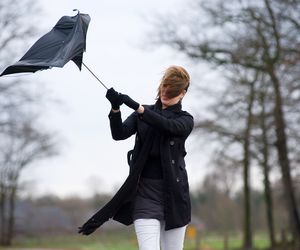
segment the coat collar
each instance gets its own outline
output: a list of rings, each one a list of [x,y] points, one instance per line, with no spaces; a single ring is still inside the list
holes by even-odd
[[[160,99],[158,99],[155,104],[155,108],[159,110],[162,110],[178,112],[182,110],[182,105],[180,100],[178,103],[168,107],[164,109],[162,109],[162,104]]]

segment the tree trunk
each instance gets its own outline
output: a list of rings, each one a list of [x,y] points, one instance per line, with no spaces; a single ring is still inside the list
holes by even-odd
[[[11,245],[13,237],[14,237],[14,233],[15,215],[15,208],[16,194],[17,188],[16,184],[12,184],[14,185],[11,188],[11,190],[9,198],[9,210],[8,217],[7,234],[6,245]]]
[[[249,178],[249,153],[245,151],[244,154],[245,158],[244,159],[244,170],[243,174],[244,184],[244,240],[243,245],[245,250],[251,250],[252,248],[252,237],[251,216],[251,205],[250,200],[251,198]],[[244,146],[244,150],[248,150],[248,139],[246,139],[245,142]]]
[[[261,121],[262,139],[262,150],[263,160],[261,164],[263,169],[264,181],[264,194],[266,205],[267,224],[268,226],[269,237],[271,244],[272,248],[275,244],[274,222],[273,217],[273,209],[272,192],[269,177],[269,171],[270,173],[269,164],[269,146],[267,134],[265,108],[265,94],[263,91],[260,96],[261,108],[262,108],[260,120]]]
[[[250,199],[251,201],[250,180],[250,152],[249,154],[250,148],[250,137],[252,121],[252,110],[254,99],[254,82],[248,84],[250,84],[250,89],[248,105],[248,114],[244,140],[244,159],[243,163],[244,169],[243,175],[244,183],[244,239],[243,246],[245,250],[251,250],[253,246],[252,239],[251,213],[251,204]]]
[[[287,141],[286,132],[285,133],[286,126],[284,118],[283,109],[282,98],[281,94],[279,81],[272,67],[268,72],[272,81],[273,86],[275,95],[275,106],[274,111],[276,131],[277,140],[276,142],[276,146],[278,153],[279,163],[281,168],[282,178],[287,207],[289,214],[289,218],[291,225],[294,239],[300,239],[300,220],[296,202],[292,180],[290,170],[290,163],[288,155]]]
[[[228,232],[225,232],[224,237],[224,245],[223,250],[229,250],[229,239]]]
[[[5,188],[3,183],[1,183],[0,188],[0,221],[1,225],[0,244],[3,245],[5,244],[6,226],[5,214],[6,206],[6,201]]]

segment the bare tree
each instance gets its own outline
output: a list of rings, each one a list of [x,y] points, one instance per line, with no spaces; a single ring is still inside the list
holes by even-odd
[[[287,208],[289,212],[291,228],[295,239],[300,239],[300,219],[295,197],[295,191],[292,179],[292,172],[291,149],[288,145],[288,141],[290,133],[287,114],[285,110],[286,104],[292,102],[293,108],[300,105],[295,99],[299,100],[299,96],[292,98],[299,87],[299,73],[300,55],[299,47],[300,11],[300,1],[294,1],[271,0],[257,1],[244,0],[239,1],[198,1],[190,12],[180,16],[188,16],[189,20],[185,23],[182,19],[180,24],[168,16],[168,20],[159,20],[164,23],[158,33],[158,42],[166,44],[182,52],[193,60],[203,60],[226,70],[227,65],[234,65],[250,72],[255,71],[260,74],[264,75],[265,82],[272,87],[273,105],[272,115],[274,119],[275,136],[276,140],[274,144],[277,150],[278,161],[280,166],[285,194]],[[245,249],[251,249],[251,244],[245,243]],[[194,20],[190,17],[194,14]]]
[[[19,118],[10,120],[9,126],[6,126],[5,133],[1,133],[0,152],[0,205],[1,241],[2,245],[10,245],[13,237],[14,229],[14,220],[15,204],[19,187],[20,176],[24,169],[41,159],[52,156],[56,154],[56,142],[52,134],[42,129],[38,124],[37,120],[32,117],[28,117],[28,113],[26,116],[22,116],[22,119]],[[16,114],[21,115],[14,111],[14,115]]]
[[[32,165],[41,159],[52,156],[57,153],[56,149],[57,143],[53,132],[50,132],[43,128],[39,120],[41,113],[39,109],[43,100],[42,94],[32,92],[32,87],[33,83],[27,82],[20,78],[12,78],[8,77],[0,79],[0,227],[0,244],[5,245],[10,245],[14,232],[15,214],[14,216],[16,200],[19,188],[20,177],[24,169]],[[0,63],[1,71],[14,60],[27,49],[30,41],[37,30],[35,21],[39,9],[36,1],[30,0],[19,1],[15,0],[2,0],[0,3]]]
[[[36,22],[38,14],[36,13],[40,13],[40,9],[35,1],[31,0],[17,1],[19,0],[1,0],[0,5],[0,27],[1,31],[0,38],[0,56],[1,60],[0,67],[3,67],[14,58],[15,58],[25,49],[24,45],[28,45],[28,43],[32,37],[36,34],[37,28]]]
[[[20,55],[28,48],[28,45],[38,29],[36,23],[36,19],[37,15],[40,11],[36,1],[30,0],[19,1],[15,0],[2,0],[0,3],[0,27],[1,31],[0,38],[0,68],[1,72],[10,64],[19,59]],[[20,78],[2,77],[0,80],[0,128],[8,124],[9,116],[8,110],[18,107],[23,109],[32,103],[39,101],[40,97],[31,91],[31,83]]]
[[[264,191],[264,195],[266,206],[266,214],[268,230],[271,247],[274,247],[276,243],[275,236],[275,229],[273,211],[273,207],[272,188],[270,178],[271,170],[278,164],[273,160],[276,159],[276,154],[273,142],[276,140],[274,125],[274,119],[272,114],[273,106],[273,93],[270,84],[266,83],[263,75],[261,75],[261,79],[259,81],[260,86],[257,90],[257,104],[259,108],[256,114],[255,120],[256,130],[252,137],[254,137],[253,141],[254,145],[253,150],[253,157],[261,167],[263,175]]]
[[[211,120],[199,121],[196,126],[196,130],[200,130],[206,133],[212,133],[217,135],[216,140],[221,142],[220,146],[222,151],[219,167],[222,167],[222,162],[229,158],[237,166],[241,166],[243,170],[243,192],[244,196],[243,201],[244,214],[243,218],[244,236],[244,243],[248,250],[252,248],[252,233],[251,192],[250,178],[251,158],[251,151],[252,131],[254,116],[254,108],[256,92],[255,84],[257,86],[257,74],[251,75],[247,74],[236,67],[231,67],[231,76],[229,78],[228,85],[223,94],[222,98],[218,98],[218,100],[214,105],[215,118]],[[236,145],[238,152],[236,155],[232,155],[232,145]],[[230,88],[230,92],[226,90]]]

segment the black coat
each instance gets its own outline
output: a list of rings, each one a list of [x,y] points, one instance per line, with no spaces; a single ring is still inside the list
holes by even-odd
[[[81,227],[79,232],[85,234],[89,234],[106,221],[111,218],[124,224],[129,225],[133,223],[132,216],[133,201],[135,196],[140,175],[149,153],[153,140],[153,130],[159,130],[160,134],[160,151],[165,187],[165,230],[181,227],[189,223],[191,218],[191,210],[188,180],[186,171],[184,158],[186,154],[185,147],[185,141],[193,129],[193,117],[187,112],[181,110],[181,103],[176,104],[165,109],[161,109],[161,104],[159,100],[156,105],[146,106],[144,112],[141,116],[136,112],[132,113],[123,123],[120,112],[115,113],[111,112],[109,115],[112,137],[116,140],[123,140],[135,134],[136,134],[134,149],[128,153],[128,158],[130,169],[130,173],[122,186],[113,198]]]

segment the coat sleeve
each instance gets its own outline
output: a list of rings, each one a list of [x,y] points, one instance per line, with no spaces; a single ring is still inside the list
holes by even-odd
[[[132,135],[136,133],[137,129],[137,113],[135,112],[130,115],[123,123],[122,121],[121,112],[117,112],[115,113],[111,111],[109,114],[111,133],[114,140],[123,140],[128,138]]]
[[[182,112],[180,116],[175,118],[168,118],[154,111],[147,108],[146,107],[143,114],[141,117],[142,120],[151,126],[164,132],[167,133],[180,136],[185,136],[187,137],[191,132],[193,128],[194,124],[193,117],[187,112]]]

